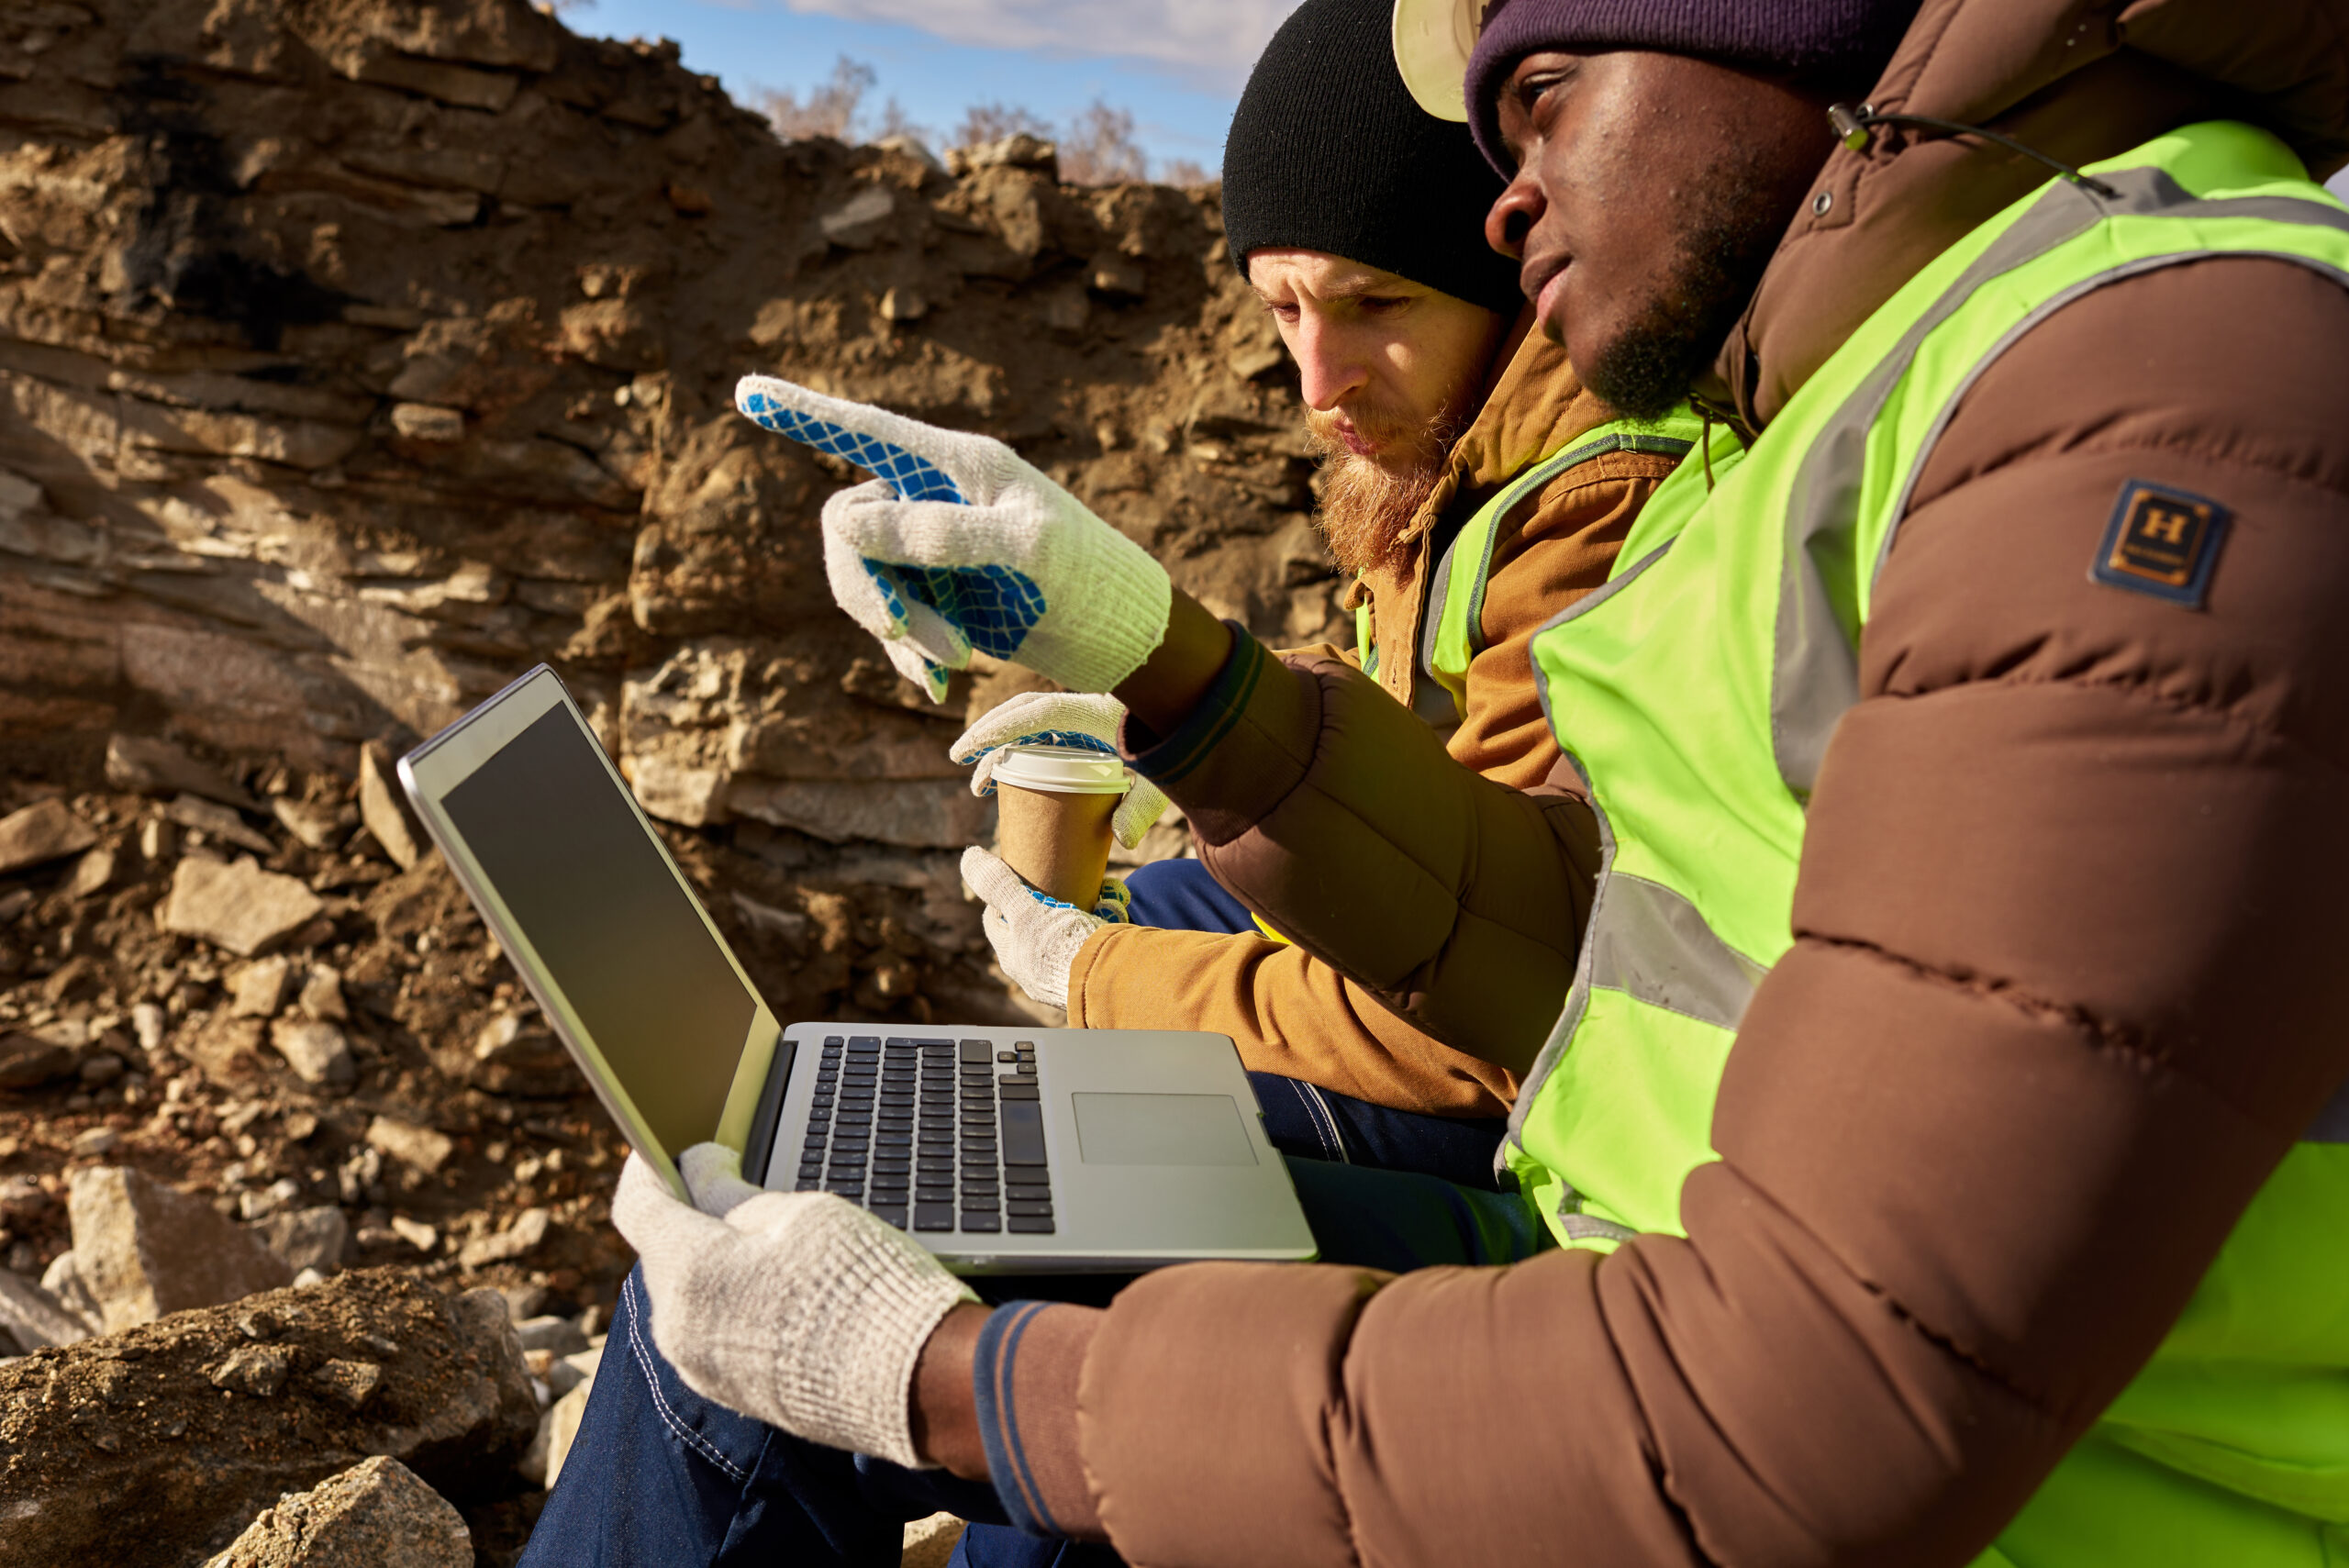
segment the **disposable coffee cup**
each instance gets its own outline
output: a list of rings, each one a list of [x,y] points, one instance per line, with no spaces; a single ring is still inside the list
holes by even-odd
[[[1097,904],[1111,851],[1111,816],[1128,786],[1126,768],[1116,756],[1080,748],[1039,744],[1007,748],[997,760],[992,775],[998,803],[998,853],[1008,865],[1039,889],[1087,912]]]

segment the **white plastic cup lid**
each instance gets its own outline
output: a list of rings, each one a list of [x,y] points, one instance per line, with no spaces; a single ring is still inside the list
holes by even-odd
[[[1121,794],[1128,788],[1128,773],[1121,760],[1114,755],[1081,748],[1040,744],[1007,748],[996,762],[992,776],[995,782],[1041,792],[1088,795]]]

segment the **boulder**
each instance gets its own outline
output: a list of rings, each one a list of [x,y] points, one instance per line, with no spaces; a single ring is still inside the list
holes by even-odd
[[[453,1144],[446,1136],[433,1129],[379,1114],[372,1120],[365,1135],[369,1145],[427,1175],[436,1173],[453,1152]]]
[[[178,862],[161,917],[161,927],[167,932],[196,936],[239,956],[257,956],[317,917],[324,906],[317,895],[297,878],[265,871],[249,858],[227,864],[191,854]]]
[[[230,1013],[240,1018],[269,1018],[274,1017],[282,1006],[291,973],[291,961],[284,955],[273,955],[246,966],[233,976],[230,983]]]
[[[337,847],[347,839],[356,820],[346,806],[296,801],[279,796],[269,801],[270,812],[295,838],[311,850],[327,851]]]
[[[95,828],[73,815],[61,801],[50,798],[0,818],[0,876],[84,851],[97,842]]]
[[[219,772],[164,740],[116,734],[108,739],[105,762],[106,780],[116,788],[142,794],[166,795],[189,793],[231,806],[250,809],[254,804],[249,794]]]
[[[467,1241],[460,1251],[459,1262],[467,1269],[480,1269],[495,1262],[515,1261],[529,1255],[543,1243],[553,1223],[551,1212],[540,1207],[526,1209],[506,1231]]]
[[[103,1329],[103,1312],[81,1276],[76,1258],[70,1248],[54,1258],[41,1275],[40,1288],[94,1333]]]
[[[226,1010],[212,1014],[197,1027],[182,1034],[173,1044],[178,1054],[201,1069],[207,1079],[226,1089],[249,1088],[263,1071],[261,1053],[265,1026],[257,1019],[237,1018]]]
[[[361,748],[360,808],[362,823],[389,857],[405,871],[412,869],[423,853],[423,836],[416,829],[403,802],[387,751],[373,743]]]
[[[229,1306],[186,1313],[61,1350],[44,1350],[0,1368],[0,1500],[23,1500],[0,1529],[0,1562],[36,1564],[202,1563],[230,1546],[264,1509],[379,1455],[408,1467],[426,1485],[460,1502],[502,1491],[535,1434],[539,1412],[500,1297],[486,1290],[451,1297],[395,1271],[348,1273],[309,1288],[275,1291]],[[306,1563],[391,1564],[397,1557],[285,1558]],[[269,1368],[285,1369],[271,1392]],[[233,1360],[239,1371],[215,1383]]]
[[[351,1229],[340,1208],[327,1206],[272,1216],[252,1225],[250,1229],[293,1270],[317,1269],[321,1274],[333,1273],[341,1267],[351,1244]]]
[[[283,1495],[274,1506],[262,1511],[227,1551],[207,1562],[205,1568],[473,1568],[474,1557],[470,1533],[460,1513],[406,1466],[389,1458],[376,1456],[330,1478],[306,1493]]]
[[[271,1043],[306,1083],[326,1089],[348,1089],[356,1080],[356,1071],[346,1036],[337,1024],[305,1018],[281,1018],[271,1024]]]
[[[214,1306],[289,1284],[294,1271],[259,1238],[217,1213],[205,1198],[172,1189],[128,1167],[96,1167],[72,1173],[69,1207],[77,1271],[96,1303],[109,1333],[188,1308]]]
[[[167,818],[182,827],[195,828],[262,855],[273,854],[277,847],[265,836],[248,825],[238,811],[188,793],[176,796],[166,808]]]
[[[53,1037],[55,1030],[13,1030],[0,1033],[0,1090],[28,1089],[74,1074],[80,1062],[80,1049]]]
[[[528,1026],[513,1014],[501,1014],[486,1024],[476,1038],[468,1078],[475,1086],[490,1093],[517,1097],[564,1097],[585,1087],[584,1082],[561,1041],[545,1028]]]
[[[337,1022],[347,1020],[350,1015],[342,989],[340,973],[331,965],[318,963],[312,965],[302,985],[296,1003],[302,1012],[314,1019]]]
[[[90,1336],[88,1326],[73,1312],[45,1289],[11,1272],[0,1268],[0,1330],[4,1330],[25,1351],[49,1346],[68,1346]]]

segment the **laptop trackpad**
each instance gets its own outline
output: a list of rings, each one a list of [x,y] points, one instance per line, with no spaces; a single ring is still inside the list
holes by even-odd
[[[1130,1093],[1079,1093],[1072,1095],[1083,1162],[1096,1164],[1186,1166],[1248,1166],[1258,1162],[1234,1098],[1220,1095]]]

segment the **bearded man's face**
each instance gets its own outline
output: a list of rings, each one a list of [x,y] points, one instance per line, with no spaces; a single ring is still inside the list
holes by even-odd
[[[1474,417],[1506,322],[1495,313],[1389,272],[1320,251],[1260,248],[1249,256],[1249,277],[1299,368],[1312,448],[1323,463],[1319,525],[1339,565],[1355,572],[1391,562],[1400,549],[1400,535],[1438,482],[1449,447]]]

